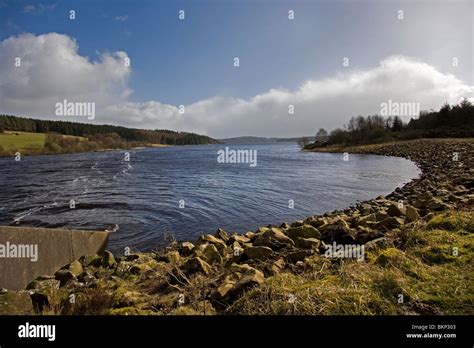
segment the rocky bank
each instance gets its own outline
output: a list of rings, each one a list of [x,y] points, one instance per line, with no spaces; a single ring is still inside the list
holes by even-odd
[[[214,233],[202,235],[196,242],[174,242],[162,250],[149,253],[134,253],[118,256],[106,251],[104,255],[86,255],[57,271],[54,275],[46,275],[33,280],[24,291],[14,292],[3,290],[0,295],[0,314],[98,314],[126,315],[137,314],[212,314],[239,313],[237,305],[248,293],[265,285],[268,281],[281,274],[296,276],[311,267],[309,260],[325,259],[324,253],[328,244],[364,245],[366,250],[395,244],[393,237],[426,225],[431,219],[444,211],[472,211],[474,200],[474,139],[424,139],[396,143],[345,148],[341,147],[321,148],[315,151],[367,154],[404,157],[415,162],[422,170],[421,176],[385,197],[378,197],[343,210],[309,217],[302,221],[264,227],[242,234],[233,234],[220,229]],[[376,261],[383,266],[385,260],[379,254]]]

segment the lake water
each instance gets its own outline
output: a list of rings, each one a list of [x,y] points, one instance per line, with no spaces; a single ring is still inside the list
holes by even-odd
[[[111,237],[108,248],[116,252],[126,247],[143,251],[162,245],[173,235],[177,240],[194,240],[202,233],[214,233],[219,226],[230,232],[245,232],[265,225],[297,220],[308,216],[346,207],[355,203],[389,193],[418,176],[420,171],[413,163],[405,159],[367,155],[350,155],[349,161],[344,161],[341,154],[309,153],[301,152],[295,143],[257,145],[227,145],[231,149],[257,150],[257,165],[218,163],[218,151],[224,149],[226,145],[213,145],[155,148],[130,151],[130,162],[125,161],[124,151],[24,157],[19,163],[10,158],[0,159],[0,224],[43,227],[65,227],[79,229],[103,229],[117,224],[119,228]],[[70,208],[71,198],[75,203],[75,209]]]

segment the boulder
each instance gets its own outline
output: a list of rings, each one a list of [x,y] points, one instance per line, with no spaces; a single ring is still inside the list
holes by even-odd
[[[330,244],[334,242],[338,244],[350,244],[354,243],[354,239],[352,235],[352,231],[344,221],[339,220],[324,229],[324,232],[322,232],[321,240],[322,240],[326,243]]]
[[[202,252],[202,255],[205,260],[206,261],[210,264],[220,264],[222,261],[222,257],[215,245],[211,244],[206,244]]]
[[[66,269],[60,269],[54,273],[55,279],[60,281],[60,286],[63,286],[69,282],[77,279],[75,275],[70,270]]]
[[[79,261],[75,260],[68,265],[67,269],[73,273],[76,277],[83,273],[83,267],[81,263]]]
[[[399,227],[403,225],[405,223],[404,222],[401,218],[395,217],[389,217],[379,222],[377,225],[378,228],[383,228],[390,229]]]
[[[230,291],[230,294],[235,297],[240,295],[246,290],[253,287],[263,285],[265,278],[262,272],[258,270],[252,269],[245,273],[234,285]]]
[[[249,231],[245,233],[244,236],[250,239],[251,242],[256,236],[256,233],[251,231]]]
[[[227,243],[228,239],[229,241],[229,236],[227,232],[220,228],[216,231],[215,236],[220,239],[226,243]]]
[[[91,283],[97,279],[90,273],[86,271],[82,273],[78,276],[78,281],[82,282],[83,283],[87,284]]]
[[[359,229],[356,234],[355,241],[358,244],[364,244],[370,241],[378,238],[384,235],[383,234],[383,233],[379,231],[375,230],[370,230],[366,228],[359,228]]]
[[[374,214],[374,213],[369,215],[363,216],[357,219],[355,225],[358,226],[367,227],[377,222],[376,214]]]
[[[368,251],[375,250],[375,249],[391,247],[394,245],[385,237],[379,237],[381,238],[374,239],[370,241],[365,244],[365,250]]]
[[[304,261],[306,257],[310,256],[312,254],[308,251],[304,250],[300,250],[291,253],[288,255],[287,256],[287,260],[292,263],[296,263],[299,261]]]
[[[430,210],[439,210],[448,209],[449,207],[449,205],[445,203],[441,200],[438,198],[433,198],[426,202],[426,204],[425,207]]]
[[[250,259],[255,259],[260,260],[265,259],[269,257],[273,254],[273,250],[271,248],[264,246],[254,246],[245,249],[244,254],[246,256]]]
[[[240,264],[232,263],[229,268],[230,271],[240,273],[253,272],[254,268],[250,266],[247,264]]]
[[[201,235],[199,239],[201,244],[209,243],[210,244],[214,244],[219,252],[222,253],[226,247],[226,243],[221,239],[216,237],[209,234],[205,234],[207,235]]]
[[[294,241],[298,238],[320,238],[321,236],[320,232],[314,227],[310,225],[302,225],[304,226],[294,227],[290,228],[284,232],[284,233]]]
[[[169,251],[165,254],[158,257],[158,261],[163,262],[169,263],[173,265],[179,265],[181,261],[181,257],[178,251],[176,251],[172,250],[174,251]]]
[[[376,220],[378,222],[380,222],[388,218],[389,216],[388,214],[382,211],[380,211],[375,214]]]
[[[221,284],[217,287],[216,292],[219,298],[225,298],[229,296],[235,284],[239,279],[240,275],[233,273],[235,274],[227,275]]]
[[[115,259],[114,255],[109,251],[105,251],[103,256],[102,259],[102,263],[104,267],[108,268],[112,268],[116,266],[117,265],[117,261]]]
[[[406,213],[406,211],[404,207],[400,208],[398,204],[396,203],[391,203],[387,211],[387,214],[392,217],[401,217],[405,215]]]
[[[410,205],[407,205],[406,208],[406,221],[409,222],[413,222],[419,219],[420,217],[420,216],[417,209]]]
[[[326,224],[327,224],[327,220],[324,218],[314,218],[316,219],[312,219],[309,223],[309,225],[314,226],[312,227],[318,228]]]
[[[29,291],[7,292],[0,293],[0,315],[31,315],[35,314],[33,305]]]
[[[273,263],[270,268],[270,273],[273,275],[275,275],[279,273],[283,270],[285,266],[285,262],[284,259],[278,259],[277,261],[273,262]]]
[[[180,254],[183,256],[187,256],[191,255],[192,252],[195,247],[193,243],[187,242],[182,242],[179,249],[180,250]]]
[[[294,246],[293,240],[284,234],[281,229],[273,227],[271,228],[266,228],[263,232],[259,233],[253,243],[256,246],[267,246],[273,249],[277,249],[286,246]]]
[[[52,305],[52,306],[60,304],[60,298],[58,294],[60,285],[60,281],[55,279],[49,279],[45,280],[36,280],[32,282],[28,285],[27,290],[32,290],[31,297],[34,309],[40,312],[47,306]]]
[[[233,234],[230,238],[230,243],[237,242],[240,244],[247,243],[251,242],[251,239],[248,237],[237,234]],[[253,233],[252,231],[251,233]]]
[[[205,273],[206,275],[210,273],[211,269],[211,266],[205,261],[199,257],[194,257],[190,259],[182,266],[182,268],[187,274],[191,274],[199,272]]]
[[[312,249],[316,250],[319,248],[320,244],[320,240],[315,238],[304,238],[298,237],[296,240],[296,246],[297,246],[304,249]]]
[[[91,266],[96,267],[100,267],[102,264],[102,259],[99,255],[95,254],[93,255],[85,255],[80,257],[79,260],[84,267]]]

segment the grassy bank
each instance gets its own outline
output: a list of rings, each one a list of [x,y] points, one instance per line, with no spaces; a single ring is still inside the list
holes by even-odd
[[[14,150],[18,151],[22,151],[30,148],[43,149],[46,137],[46,134],[42,133],[17,132],[9,131],[5,131],[4,133],[0,133],[0,146],[6,151],[10,151]]]
[[[267,279],[265,284],[248,292],[226,311],[235,314],[307,314],[324,315],[439,314],[450,314],[455,315],[474,314],[474,240],[474,214],[470,212],[449,211],[435,216],[427,223],[422,223],[407,229],[392,232],[386,235],[387,240],[366,244],[366,260],[362,262],[354,260],[339,260],[335,262],[319,255],[312,256],[306,260],[300,272],[296,273],[285,272]],[[291,302],[291,297],[297,300]]]

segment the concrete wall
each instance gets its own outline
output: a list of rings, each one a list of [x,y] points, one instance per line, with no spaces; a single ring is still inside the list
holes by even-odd
[[[97,231],[87,231],[60,229],[37,228],[21,227],[6,227],[0,226],[0,288],[5,288],[11,290],[17,290],[24,289],[29,282],[41,275],[52,275],[57,270],[83,255],[89,255],[103,252],[108,242],[109,232]],[[13,245],[37,245],[38,259],[35,263],[30,258],[8,257],[2,257],[2,245],[6,247],[7,243]]]

